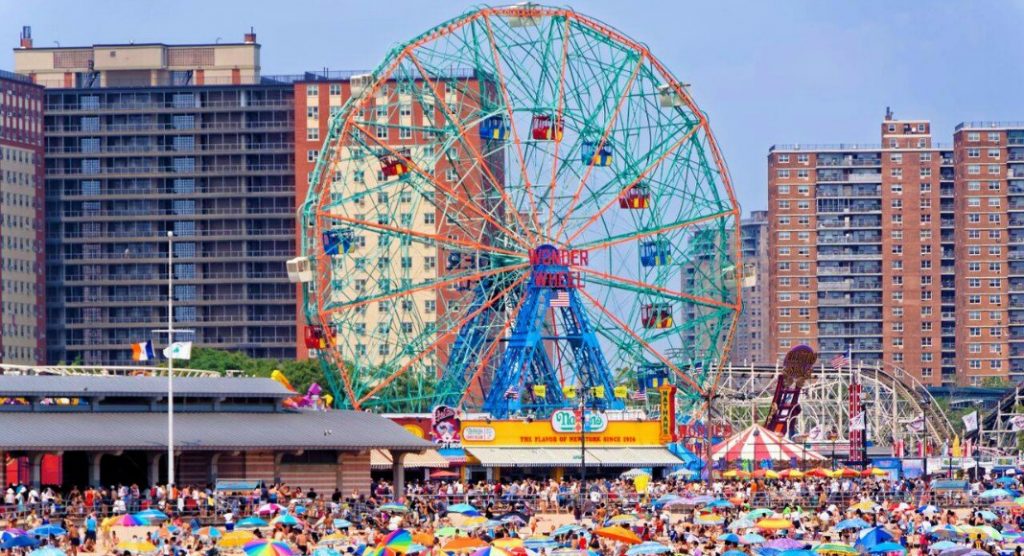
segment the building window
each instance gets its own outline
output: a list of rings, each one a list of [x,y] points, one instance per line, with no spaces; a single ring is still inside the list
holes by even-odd
[[[308,127],[307,130],[307,140],[319,140],[319,127]]]
[[[319,152],[318,150],[314,149],[311,149],[307,150],[307,162],[315,162],[318,156]]]

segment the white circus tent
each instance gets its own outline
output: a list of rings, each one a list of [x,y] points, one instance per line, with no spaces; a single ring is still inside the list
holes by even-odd
[[[788,461],[794,458],[799,461],[823,461],[825,457],[761,426],[753,423],[751,426],[712,447],[712,459],[730,462],[745,460],[756,462],[765,460],[780,461]]]

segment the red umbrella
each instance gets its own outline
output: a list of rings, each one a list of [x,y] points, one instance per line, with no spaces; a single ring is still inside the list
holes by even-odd
[[[447,470],[435,470],[430,472],[430,478],[434,479],[441,478],[454,478],[459,477],[459,473],[453,471]]]

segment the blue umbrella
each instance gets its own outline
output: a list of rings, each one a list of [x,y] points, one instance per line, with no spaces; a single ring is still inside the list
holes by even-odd
[[[958,538],[964,536],[957,528],[951,525],[935,526],[929,532],[931,535],[937,538],[942,538],[949,539]]]
[[[523,544],[527,548],[532,550],[553,549],[559,547],[559,543],[547,537],[538,537],[536,538],[526,539]]]
[[[887,531],[880,527],[874,527],[865,529],[858,533],[857,546],[862,547],[870,548],[876,545],[890,541],[893,539],[892,535]]]
[[[302,515],[307,511],[305,506],[299,505],[297,505],[294,509],[294,513],[297,515]]]
[[[940,552],[946,550],[963,547],[964,546],[950,541],[940,541],[930,545],[931,550]]]
[[[778,556],[819,556],[814,551],[801,549],[794,549],[792,550],[787,550],[780,552]]]
[[[755,533],[748,533],[743,535],[740,539],[740,543],[747,545],[764,543],[767,540],[762,535]]]
[[[639,544],[632,547],[626,552],[627,556],[636,556],[652,554],[658,554],[672,552],[671,548],[660,543],[647,541]]]
[[[61,536],[67,533],[63,528],[52,524],[50,525],[44,525],[28,531],[31,535],[39,537],[57,536]]]
[[[253,516],[251,517],[244,518],[235,524],[237,528],[253,528],[264,527],[268,525],[268,523],[262,519],[258,517]]]
[[[834,528],[838,531],[843,531],[849,529],[864,529],[870,527],[870,524],[864,520],[859,518],[854,518],[848,519],[839,522]]]
[[[135,516],[151,521],[158,521],[167,520],[168,516],[163,512],[159,510],[155,509],[149,509],[138,512]]]
[[[722,556],[748,556],[744,552],[737,550],[730,550],[725,552]]]
[[[873,554],[889,553],[898,552],[904,555],[907,551],[906,548],[899,544],[894,542],[883,542],[872,547],[869,552]]]
[[[1017,482],[1015,477],[1004,476],[999,478],[994,481],[1002,485],[1011,485]]]
[[[318,547],[312,552],[312,556],[340,556],[340,553],[336,550],[330,548],[324,547]]]
[[[447,508],[447,512],[452,513],[456,513],[470,515],[474,514],[479,515],[479,511],[473,506],[469,504],[465,503],[458,503],[460,504],[449,505]]]
[[[729,533],[718,536],[718,540],[724,543],[728,543],[739,544],[740,542],[740,538],[737,534],[733,533]]]
[[[561,536],[570,533],[577,531],[585,531],[585,528],[579,525],[575,524],[569,524],[558,527],[550,533],[550,536],[555,537]]]
[[[66,556],[64,551],[56,548],[47,546],[45,547],[39,548],[29,553],[29,556]]]
[[[1005,489],[1000,488],[994,489],[987,490],[981,493],[980,497],[984,499],[998,498],[1005,497],[1009,497],[1014,496],[1012,492]]]
[[[38,545],[39,541],[28,535],[20,535],[8,539],[0,543],[0,548],[5,549],[17,548],[34,547]]]
[[[940,509],[933,505],[929,504],[927,505],[923,505],[917,508],[917,512],[922,514],[929,513],[936,513],[940,511]]]
[[[985,510],[977,511],[977,515],[986,521],[993,521],[997,519],[997,516],[993,512]]]
[[[333,520],[333,527],[341,529],[348,528],[352,526],[351,522],[347,520],[338,518]]]
[[[731,508],[735,506],[727,500],[723,499],[718,499],[710,501],[706,504],[705,508]]]

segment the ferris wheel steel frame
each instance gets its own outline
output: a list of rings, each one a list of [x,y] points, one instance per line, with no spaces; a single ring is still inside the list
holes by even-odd
[[[742,300],[735,269],[740,267],[739,210],[725,163],[704,115],[683,85],[642,45],[606,25],[570,10],[526,5],[469,11],[395,48],[333,116],[310,181],[310,194],[300,210],[303,226],[302,255],[310,260],[315,278],[302,289],[307,321],[316,329],[332,331],[318,353],[335,399],[354,409],[421,411],[438,404],[483,409],[500,416],[525,409],[541,413],[567,404],[567,386],[587,388],[598,407],[622,407],[613,376],[632,365],[661,369],[693,406],[716,386],[712,363],[725,358]],[[592,265],[576,261],[556,266],[559,274],[579,276],[586,286],[548,285],[538,278],[553,265],[531,264],[533,253],[547,246],[562,254],[591,252]],[[437,212],[435,229],[417,229],[403,213],[392,219],[387,199],[395,194],[422,212]],[[419,315],[398,323],[396,306],[436,292],[437,318],[429,323]],[[424,279],[411,275],[404,261],[433,248],[448,268]],[[375,307],[380,319],[374,334],[352,317]],[[377,267],[349,251],[367,250],[376,238]],[[402,138],[421,134],[425,142],[397,145],[389,139],[395,129]],[[378,357],[357,349],[361,337],[375,343]],[[346,235],[343,250],[328,244],[328,234]],[[365,197],[372,196],[369,210],[350,207]],[[683,344],[684,332],[703,344]],[[424,123],[410,123],[416,113]]]

